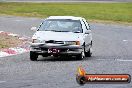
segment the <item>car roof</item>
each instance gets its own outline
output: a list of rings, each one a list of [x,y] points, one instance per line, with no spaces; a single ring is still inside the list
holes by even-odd
[[[65,19],[78,20],[82,20],[84,18],[80,17],[70,16],[51,16],[46,19]]]

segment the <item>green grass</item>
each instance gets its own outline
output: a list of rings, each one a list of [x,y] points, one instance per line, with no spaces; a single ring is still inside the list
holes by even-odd
[[[39,17],[43,17],[43,18],[48,16],[55,15],[65,15],[80,16],[86,18],[88,20],[103,20],[112,21],[127,22],[131,23],[132,21],[132,3],[0,3],[0,14],[14,15],[18,16],[22,16]]]

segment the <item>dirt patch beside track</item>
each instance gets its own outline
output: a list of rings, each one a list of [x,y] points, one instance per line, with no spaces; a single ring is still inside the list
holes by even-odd
[[[5,33],[0,33],[0,49],[12,47],[18,46],[18,45],[22,44],[23,41],[21,40],[17,37],[8,35]]]

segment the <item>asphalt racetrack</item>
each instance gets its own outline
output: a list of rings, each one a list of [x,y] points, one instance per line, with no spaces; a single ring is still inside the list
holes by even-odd
[[[47,58],[39,57],[39,61],[30,61],[29,57],[29,53],[25,53],[13,56],[5,57],[0,58],[0,88],[132,88],[132,83],[126,84],[87,84],[83,86],[78,85],[76,82],[76,76],[75,76],[77,69],[78,66],[82,65],[86,71],[90,74],[128,74],[132,75],[132,26],[128,26],[109,24],[94,23],[90,23],[93,34],[93,56],[89,58],[85,58],[84,60],[80,61],[75,60],[75,58],[57,58],[49,57]],[[0,19],[0,31],[4,31],[11,32],[31,37],[33,33],[34,32],[30,30],[30,27],[35,26],[37,26],[42,20],[43,19],[33,18],[14,17],[12,16],[1,16]]]

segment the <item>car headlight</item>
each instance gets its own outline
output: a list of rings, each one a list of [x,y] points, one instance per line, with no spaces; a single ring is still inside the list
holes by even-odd
[[[44,39],[43,41],[36,39],[32,39],[32,43],[45,43]]]
[[[39,43],[41,41],[37,39],[32,39],[32,43]]]
[[[65,41],[65,44],[72,45],[80,45],[80,41]]]

